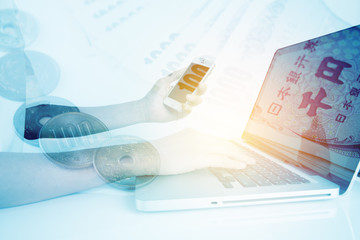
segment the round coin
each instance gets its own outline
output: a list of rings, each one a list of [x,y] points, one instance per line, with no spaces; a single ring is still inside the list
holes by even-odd
[[[22,48],[31,44],[37,37],[39,33],[38,25],[35,19],[29,14],[22,11],[15,10],[9,9],[0,10],[0,50],[8,50]]]
[[[93,165],[99,175],[107,182],[116,188],[125,189],[133,189],[136,187],[140,187],[152,181],[158,174],[160,167],[160,159],[159,154],[152,144],[140,138],[132,136],[117,136],[109,140],[101,147],[97,149]]]
[[[22,101],[47,95],[54,90],[58,83],[60,78],[60,69],[56,62],[50,57],[42,53],[34,51],[25,51],[17,50],[0,58],[0,95],[8,99],[16,101]]]
[[[48,120],[54,117],[63,113],[70,112],[79,112],[78,108],[74,106],[71,102],[65,99],[57,97],[49,96],[39,98],[28,101],[20,106],[15,113],[13,118],[13,122],[15,130],[18,136],[25,142],[31,145],[35,146],[39,146],[38,140],[41,128],[46,122]]]
[[[94,155],[96,151],[96,147],[106,139],[110,138],[110,135],[106,126],[98,119],[88,114],[77,112],[71,112],[67,113],[61,114],[47,121],[40,131],[39,143],[45,155],[53,162],[61,166],[69,168],[81,168],[90,167],[93,163]]]

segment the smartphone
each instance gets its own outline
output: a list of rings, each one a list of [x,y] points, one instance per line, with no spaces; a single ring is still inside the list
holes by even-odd
[[[188,67],[184,73],[179,80],[170,91],[167,97],[165,97],[164,102],[165,105],[179,112],[182,112],[183,104],[186,103],[186,95],[195,93],[200,82],[203,82],[207,76],[208,76],[214,65],[213,61],[203,58],[195,58]]]

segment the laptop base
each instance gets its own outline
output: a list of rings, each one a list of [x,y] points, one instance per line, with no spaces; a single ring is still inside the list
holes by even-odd
[[[137,209],[143,211],[159,211],[178,210],[202,208],[211,208],[252,205],[304,201],[318,200],[336,198],[339,194],[339,186],[318,176],[311,176],[312,180],[311,183],[303,184],[296,184],[276,186],[266,186],[247,188],[239,185],[231,189],[225,188],[207,168],[189,173],[171,176],[158,176],[154,181],[147,185],[136,189],[135,195]]]

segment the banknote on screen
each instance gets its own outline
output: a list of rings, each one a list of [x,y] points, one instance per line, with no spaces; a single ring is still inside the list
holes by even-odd
[[[326,148],[348,157],[360,158],[360,44],[360,26],[355,26],[350,28],[313,39],[287,47],[278,50],[275,54],[251,117],[252,121],[267,129],[269,133],[274,130],[277,134],[271,135],[274,141],[290,145],[289,138],[295,142],[294,148],[300,147],[296,144],[303,144],[304,140],[322,145]]]

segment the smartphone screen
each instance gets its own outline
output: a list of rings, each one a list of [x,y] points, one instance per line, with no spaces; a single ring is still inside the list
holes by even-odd
[[[181,78],[176,85],[172,90],[168,96],[169,97],[179,102],[184,103],[186,102],[186,96],[187,94],[191,94],[195,91],[199,84],[203,79],[206,74],[209,70],[210,68],[206,66],[194,63],[191,63]]]

